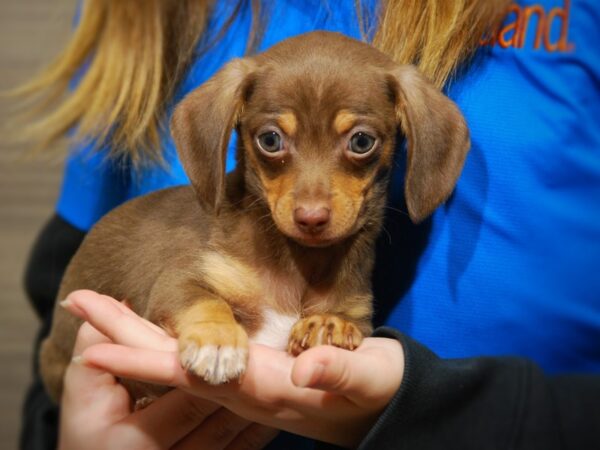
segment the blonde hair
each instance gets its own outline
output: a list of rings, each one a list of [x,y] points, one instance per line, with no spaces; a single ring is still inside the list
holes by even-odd
[[[482,37],[499,26],[508,11],[510,0],[413,0],[399,1],[395,0],[384,0],[379,19],[379,24],[373,40],[373,45],[391,56],[395,61],[405,64],[414,64],[439,88],[445,85],[461,65],[468,61],[478,48]]]
[[[55,62],[37,77],[14,92],[23,97],[33,96],[39,119],[31,123],[23,134],[37,138],[45,148],[72,129],[74,139],[89,139],[109,146],[111,157],[125,157],[136,166],[146,161],[161,161],[160,137],[164,127],[165,108],[195,53],[200,38],[204,32],[215,0],[87,0],[83,5],[79,23],[69,43]],[[439,87],[443,86],[461,64],[474,53],[483,35],[496,27],[506,12],[509,0],[382,0],[372,43],[401,63],[414,63]],[[262,28],[260,0],[251,0],[252,20],[248,51],[252,51],[260,40]],[[216,39],[220,37],[238,13],[244,0],[239,0]],[[81,75],[79,82],[67,96],[63,95],[76,75]],[[356,0],[359,16],[363,22],[360,0]]]

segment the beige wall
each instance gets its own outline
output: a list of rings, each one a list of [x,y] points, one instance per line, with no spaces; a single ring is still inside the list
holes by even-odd
[[[31,346],[37,325],[37,321],[23,294],[21,278],[29,249],[37,232],[52,212],[58,189],[62,167],[60,161],[34,161],[26,162],[20,159],[26,147],[7,143],[2,132],[0,136],[0,397],[2,407],[0,411],[0,449],[16,449],[20,417],[21,402],[30,377]],[[0,0],[0,91],[13,86],[34,73],[54,56],[69,35],[75,0]],[[12,115],[9,102],[0,99],[0,130]]]

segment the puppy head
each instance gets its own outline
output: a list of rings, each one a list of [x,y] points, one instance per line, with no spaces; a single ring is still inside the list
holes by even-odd
[[[469,144],[468,133],[463,118],[454,104],[431,85],[412,66],[400,66],[370,46],[334,33],[314,32],[284,41],[261,55],[232,61],[206,83],[186,97],[177,107],[171,123],[171,129],[183,164],[201,203],[217,213],[225,192],[225,158],[231,130],[236,126],[239,131],[246,190],[264,201],[268,206],[275,223],[281,232],[307,246],[326,246],[344,239],[364,227],[381,221],[387,181],[392,166],[397,130],[401,130],[408,142],[405,194],[410,218],[416,222],[421,221],[449,196],[460,173]]]

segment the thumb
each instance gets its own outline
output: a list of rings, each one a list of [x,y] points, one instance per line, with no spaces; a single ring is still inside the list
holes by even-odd
[[[365,355],[358,355],[354,352],[330,346],[320,346],[307,350],[298,356],[292,370],[292,382],[299,387],[308,387],[327,391],[344,396],[355,403],[361,404],[371,397],[371,387],[373,380],[373,373]]]
[[[359,348],[353,351],[345,350],[331,346],[319,346],[308,350],[300,354],[294,362],[291,375],[292,383],[297,386],[323,390],[343,396],[357,405],[372,409],[379,408],[387,403],[397,391],[402,381],[404,370],[404,355],[402,347],[396,340],[380,338],[366,338]]]

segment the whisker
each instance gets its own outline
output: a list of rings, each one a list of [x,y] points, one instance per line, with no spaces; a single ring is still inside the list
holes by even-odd
[[[388,244],[391,245],[392,245],[392,237],[390,232],[382,225],[381,230],[386,233],[386,234],[388,238]]]
[[[387,205],[383,208],[393,211],[397,212],[407,217],[409,216],[408,212],[404,210],[390,206]]]
[[[245,208],[250,209],[258,205],[258,204],[261,200],[262,199],[258,197],[250,203],[250,204]]]

